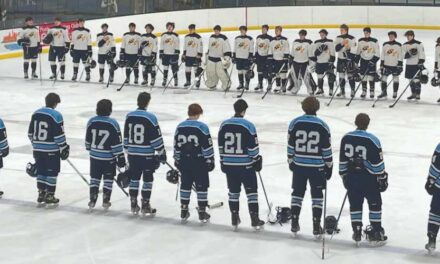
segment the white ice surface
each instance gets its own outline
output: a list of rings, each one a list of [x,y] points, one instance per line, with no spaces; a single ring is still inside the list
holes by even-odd
[[[0,116],[7,125],[11,155],[4,160],[5,168],[0,171],[0,185],[5,194],[0,201],[0,263],[16,264],[21,263],[107,263],[195,263],[321,263],[321,244],[312,238],[311,199],[308,191],[304,200],[300,223],[302,228],[299,239],[290,238],[290,225],[267,225],[262,233],[251,231],[245,196],[241,194],[241,213],[242,223],[239,232],[231,232],[227,197],[226,180],[218,166],[210,176],[209,199],[211,203],[224,202],[226,206],[211,211],[212,219],[210,224],[203,226],[198,223],[193,193],[191,215],[188,225],[181,225],[179,219],[180,211],[179,204],[174,200],[176,187],[165,180],[166,167],[161,167],[156,174],[151,203],[159,211],[154,219],[133,218],[129,213],[129,201],[118,188],[114,188],[111,211],[104,213],[99,209],[90,215],[87,211],[88,189],[67,163],[63,162],[57,190],[61,203],[57,210],[36,209],[35,202],[37,194],[35,180],[27,176],[24,170],[27,162],[33,160],[26,129],[32,112],[43,104],[45,94],[52,91],[59,93],[62,99],[59,109],[64,115],[67,139],[71,146],[71,159],[86,176],[89,168],[88,155],[83,146],[86,121],[93,115],[98,99],[107,98],[114,102],[114,117],[122,124],[126,113],[136,108],[136,97],[139,92],[150,89],[131,85],[116,93],[116,84],[109,89],[99,84],[60,82],[53,87],[51,82],[22,81],[22,65],[19,59],[0,61]],[[425,253],[426,229],[430,198],[423,189],[433,149],[440,140],[438,121],[439,106],[434,103],[439,95],[438,90],[427,85],[422,92],[422,103],[409,103],[404,100],[393,109],[387,108],[391,101],[381,102],[373,109],[370,101],[355,100],[349,108],[345,107],[346,100],[335,100],[330,107],[324,106],[328,99],[323,97],[319,114],[331,127],[335,164],[334,175],[329,184],[328,203],[328,214],[337,215],[345,192],[337,172],[339,144],[342,135],[354,129],[353,121],[358,112],[367,112],[372,119],[370,130],[381,139],[386,165],[390,178],[388,191],[383,195],[383,224],[389,239],[388,244],[380,248],[356,248],[351,240],[351,229],[348,204],[343,212],[340,224],[342,232],[327,242],[326,263],[439,263],[439,255],[429,256]],[[290,206],[291,176],[286,161],[286,134],[289,121],[302,114],[299,103],[304,97],[270,95],[261,101],[261,94],[250,93],[244,95],[250,106],[246,117],[255,123],[259,135],[261,152],[264,157],[263,179],[270,199],[274,205]],[[153,88],[150,110],[157,113],[171,162],[173,136],[176,125],[185,118],[188,104],[195,102],[201,103],[205,113],[201,120],[209,124],[215,145],[220,122],[232,115],[233,91],[227,94],[203,90],[178,95],[170,88],[164,95],[161,88]],[[432,68],[434,47],[437,31],[418,31],[416,37],[425,44],[428,68]],[[266,219],[267,207],[261,187],[259,195],[261,218]],[[386,38],[386,30],[373,30],[374,35],[383,42]],[[48,61],[43,57],[43,73],[45,78],[49,77]],[[296,36],[296,31],[286,31],[285,35],[291,40]],[[116,82],[122,82],[123,73],[118,69]],[[316,39],[318,30],[309,30],[309,36]],[[71,78],[71,62],[69,56],[67,78]],[[364,208],[364,224],[368,224],[368,210]],[[329,37],[334,38],[337,32],[331,29]],[[180,83],[184,81],[184,73],[180,71]],[[360,29],[351,31],[359,38]],[[406,79],[401,81],[401,90],[407,83]],[[92,79],[97,80],[96,68]],[[402,31],[397,31],[402,42]],[[237,33],[227,33],[231,38]],[[157,83],[162,82],[159,74]],[[237,77],[233,74],[234,84]]]

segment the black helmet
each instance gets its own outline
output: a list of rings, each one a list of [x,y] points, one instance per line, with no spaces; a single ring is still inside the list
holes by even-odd
[[[166,177],[167,181],[173,184],[177,184],[179,181],[180,174],[177,170],[173,169],[172,169],[167,172]]]
[[[96,61],[92,59],[89,64],[90,64],[90,68],[92,69],[96,68],[97,64],[97,62]]]
[[[31,177],[37,177],[37,169],[36,164],[34,164],[30,162],[28,164],[27,162],[26,169],[26,173]]]
[[[337,220],[335,216],[328,216],[325,218],[324,227],[325,225],[325,230],[327,233],[327,234],[331,235],[335,233],[339,233],[338,224]]]
[[[121,172],[117,175],[116,183],[118,184],[118,186],[124,189],[128,187],[130,182],[129,173],[128,175],[128,170]]]
[[[288,207],[276,207],[275,211],[276,209],[277,215],[276,213],[277,222],[281,224],[286,223],[290,220],[291,220],[292,216],[291,209]]]

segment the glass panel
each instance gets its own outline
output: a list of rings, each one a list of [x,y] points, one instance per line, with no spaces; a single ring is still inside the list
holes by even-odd
[[[274,6],[286,6],[295,5],[295,0],[270,0],[270,4]]]
[[[397,4],[406,5],[407,0],[380,0],[376,1],[380,3],[378,4]]]
[[[173,0],[154,0],[154,12],[158,12],[171,11],[173,10]]]
[[[411,5],[432,5],[434,4],[434,0],[408,0],[408,4]]]

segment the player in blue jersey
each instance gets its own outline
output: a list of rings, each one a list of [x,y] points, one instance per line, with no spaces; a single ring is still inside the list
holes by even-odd
[[[311,96],[305,99],[302,103],[302,108],[305,114],[291,121],[288,132],[288,147],[287,149],[289,169],[293,172],[292,182],[291,209],[292,214],[291,231],[295,234],[300,230],[299,217],[308,181],[311,188],[313,219],[313,234],[319,238],[323,232],[321,225],[321,221],[323,206],[323,191],[327,186],[326,181],[331,178],[333,169],[331,143],[331,135],[328,125],[316,115],[320,107],[319,101],[315,97]]]
[[[357,115],[355,120],[356,130],[348,133],[342,138],[340,149],[340,158],[339,173],[343,179],[344,187],[347,189],[350,206],[351,217],[353,232],[353,240],[358,244],[362,238],[362,215],[364,198],[368,201],[369,209],[370,212],[369,217],[371,225],[366,228],[365,232],[367,240],[376,243],[382,243],[387,240],[384,230],[381,223],[382,213],[382,205],[381,192],[384,192],[388,186],[388,175],[385,170],[381,144],[377,137],[366,131],[370,122],[369,115],[362,113]]]
[[[428,193],[428,194],[432,195],[431,208],[430,208],[428,228],[428,236],[429,240],[427,246],[426,244],[426,249],[431,252],[436,249],[436,240],[440,225],[440,144],[438,144],[432,158],[432,162],[429,171],[429,175],[425,187]]]
[[[60,159],[65,160],[69,157],[70,148],[66,141],[64,133],[63,117],[60,112],[54,110],[61,101],[59,95],[50,92],[45,99],[46,106],[34,112],[28,130],[28,136],[32,144],[36,170],[37,178],[38,197],[37,202],[41,207],[44,203],[48,207],[53,207],[58,205],[59,199],[55,197],[57,178],[60,171]]]
[[[181,206],[181,217],[182,221],[186,221],[190,215],[188,209],[192,187],[194,184],[197,194],[199,220],[204,223],[208,222],[210,216],[206,211],[208,204],[209,172],[214,171],[214,153],[211,136],[208,127],[205,123],[198,121],[203,112],[202,107],[198,104],[191,104],[188,108],[188,119],[180,123],[176,129],[174,140],[174,153],[175,165],[181,173],[181,184],[180,188]]]
[[[5,126],[2,120],[0,118],[0,169],[3,168],[3,158],[9,155],[9,148],[7,139],[7,135]],[[0,190],[0,199],[4,193],[4,192]]]
[[[89,209],[93,209],[97,201],[101,179],[103,179],[103,207],[106,211],[111,205],[110,201],[111,197],[114,178],[116,174],[116,166],[123,169],[126,165],[125,155],[123,153],[122,138],[118,122],[110,116],[112,112],[112,101],[104,99],[97,103],[96,113],[97,115],[89,120],[87,126],[85,142],[85,146],[90,155],[90,174],[91,178],[90,185],[90,200],[88,204]]]
[[[150,201],[153,184],[153,174],[159,167],[161,163],[165,163],[167,159],[161,132],[157,118],[153,113],[146,111],[151,99],[151,95],[147,92],[143,92],[138,95],[137,101],[138,109],[127,114],[124,129],[124,147],[128,154],[129,169],[128,171],[130,179],[129,190],[131,205],[131,210],[133,214],[137,214],[141,210],[142,214],[154,215],[157,209],[151,208]],[[142,198],[141,209],[138,204],[138,196],[141,176],[143,180],[141,192]]]
[[[226,174],[229,193],[229,205],[231,213],[232,225],[236,231],[241,221],[239,215],[239,198],[241,190],[241,185],[243,185],[247,194],[248,204],[252,227],[258,230],[264,225],[264,221],[259,219],[258,188],[256,173],[262,170],[262,158],[259,152],[258,138],[254,124],[244,118],[248,105],[243,99],[239,99],[234,104],[235,116],[224,121],[221,125],[218,137],[218,141],[221,166],[221,170]]]

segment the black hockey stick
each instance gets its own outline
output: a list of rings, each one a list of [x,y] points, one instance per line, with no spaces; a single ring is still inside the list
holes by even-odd
[[[41,55],[42,55],[40,52],[39,57],[39,65],[40,81],[40,86],[43,86],[42,71],[42,62]]]
[[[325,258],[325,254],[326,230],[326,223],[325,218],[326,220],[327,206],[327,193],[328,183],[326,179],[326,187],[324,191],[324,204],[323,217],[324,221],[323,228],[322,245],[322,260],[326,259]]]
[[[336,95],[340,88],[340,82],[341,81],[337,82],[337,86],[331,97],[329,101],[326,105],[327,105],[328,108],[334,99]]]
[[[362,83],[367,75],[368,71],[369,71],[369,67],[368,66],[362,77],[359,83],[354,91],[353,96],[349,96],[351,97],[349,101],[346,105],[347,107],[350,106],[351,103],[354,99],[358,90],[359,90],[362,84]]]
[[[263,190],[267,204],[269,211],[267,217],[267,221],[270,222],[275,222],[271,219],[270,219],[272,216],[272,203],[269,202],[267,194],[263,180],[262,181],[261,173],[258,171],[257,173],[259,177],[261,185],[262,185]]]
[[[80,82],[82,79],[82,77],[85,71],[86,65],[90,65],[90,61],[91,57],[89,56],[88,56],[85,63],[83,63],[83,68],[81,72],[80,76],[78,80]]]
[[[83,181],[89,186],[90,186],[90,184],[86,178],[84,176],[76,167],[69,159],[66,159],[66,160],[68,163],[74,170],[77,174],[79,176],[80,176]]]
[[[338,226],[340,218],[342,214],[342,212],[344,208],[348,195],[348,192],[346,192],[345,197],[344,196],[343,202],[340,209],[336,222],[336,227],[333,231],[330,239],[331,241],[332,239],[334,235],[334,234],[339,232]]]
[[[232,63],[232,67],[230,72],[229,73],[228,75],[226,68],[225,71],[228,78],[228,83],[224,93],[224,95],[225,97],[227,93],[230,89],[232,85],[232,82],[231,77],[234,69],[234,65]]]
[[[168,88],[171,83],[177,76],[181,66],[183,64],[183,60],[178,66],[177,71],[175,72],[173,72],[173,76],[172,77],[168,82],[166,86],[165,86],[163,91],[162,93],[163,95]]]
[[[249,78],[249,83],[247,83],[245,87],[244,86],[240,94],[234,97],[237,98],[242,98],[243,94],[244,94],[245,90],[248,90],[249,88],[250,83],[250,79]],[[256,64],[254,63],[253,63],[250,69],[250,71],[253,71]],[[245,89],[246,87],[247,89]]]
[[[61,67],[62,67],[60,63],[60,66],[56,73],[55,74],[54,79],[52,85],[52,87],[54,87],[56,82],[58,78],[58,74],[59,76],[61,72]],[[64,62],[65,64],[65,57],[66,53],[65,53],[62,58],[59,62],[61,63]],[[56,66],[56,62],[55,60],[55,64]]]
[[[139,56],[138,58],[134,64],[133,63],[133,67],[128,67],[130,71],[128,76],[130,76],[134,69],[133,68],[137,65],[139,61]],[[126,75],[126,79],[122,84],[117,90],[118,92],[122,90],[125,85],[129,83],[126,82],[128,79]]]
[[[376,104],[381,98],[379,98],[379,95],[375,100],[373,104],[372,103],[372,108],[374,108]],[[393,81],[393,79],[392,77],[389,83],[388,83],[385,89],[385,93],[386,91],[389,86]]]
[[[285,68],[286,64],[285,62],[277,73],[273,78],[271,82],[270,81],[270,86],[271,88],[276,79],[284,68]],[[264,94],[261,99],[264,100],[267,95],[271,90],[272,89],[267,89],[265,93]]]
[[[405,88],[399,96],[395,101],[393,104],[389,105],[389,108],[393,108],[400,100],[403,95],[413,82],[416,77],[418,76],[421,71],[420,68],[415,75],[413,77]]]

